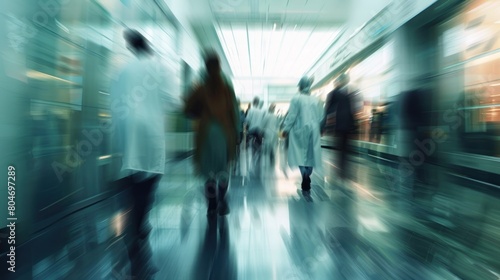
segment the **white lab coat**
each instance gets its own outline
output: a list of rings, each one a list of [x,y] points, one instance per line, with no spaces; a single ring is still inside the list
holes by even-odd
[[[174,110],[180,108],[180,101],[176,101],[173,92],[172,75],[167,68],[153,58],[136,59],[127,64],[111,87],[112,137],[113,152],[122,156],[122,165],[117,179],[142,171],[146,172],[147,177],[164,173],[166,152],[165,144],[165,114],[168,109]]]
[[[288,133],[289,140],[288,155],[288,163],[290,167],[307,166],[318,168],[322,166],[321,157],[320,132],[320,125],[323,115],[323,107],[320,100],[307,94],[300,93],[293,97],[290,104],[289,110],[283,125],[283,130]]]
[[[265,146],[267,151],[275,150],[276,147],[278,143],[279,121],[276,115],[273,114],[268,112],[265,117],[265,121],[264,138]]]
[[[266,119],[266,112],[264,109],[251,107],[249,110],[248,115],[247,113],[246,121],[249,125],[248,130],[251,131],[256,129],[263,132]]]

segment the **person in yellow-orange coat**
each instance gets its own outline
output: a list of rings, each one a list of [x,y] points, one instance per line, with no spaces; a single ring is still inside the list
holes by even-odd
[[[230,172],[229,164],[235,159],[238,140],[241,130],[237,102],[233,88],[230,82],[226,79],[221,70],[219,58],[216,53],[210,51],[205,54],[205,63],[206,71],[202,76],[202,81],[191,90],[185,102],[184,112],[187,117],[197,120],[195,135],[195,150],[194,161],[197,172],[205,178],[205,192],[208,202],[208,215],[212,215],[218,212],[220,216],[230,213],[226,197],[228,191]]]

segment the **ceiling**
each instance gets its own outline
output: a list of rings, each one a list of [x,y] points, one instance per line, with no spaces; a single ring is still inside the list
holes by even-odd
[[[286,23],[314,25],[322,23],[329,25],[336,25],[344,23],[348,18],[351,1],[337,0],[214,0],[210,2],[211,11],[216,22],[245,22],[272,23],[277,22]]]
[[[264,90],[271,85],[295,85],[300,77],[309,70],[334,42],[341,30],[352,18],[354,7],[364,6],[362,3],[384,2],[387,0],[354,0],[350,1],[340,0],[189,0],[187,6],[190,11],[187,18],[203,47],[210,47],[223,54],[222,58],[224,69],[233,79],[236,89],[244,99],[248,99]]]

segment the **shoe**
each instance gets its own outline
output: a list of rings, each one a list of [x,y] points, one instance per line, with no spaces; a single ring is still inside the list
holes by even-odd
[[[309,191],[311,188],[311,180],[309,176],[304,176],[303,180],[301,184],[301,186],[303,191]]]
[[[216,214],[217,212],[218,207],[216,199],[209,199],[207,212],[207,216],[211,216]]]
[[[224,199],[219,205],[218,210],[218,214],[221,216],[227,215],[231,212],[230,211],[229,207],[226,201]]]

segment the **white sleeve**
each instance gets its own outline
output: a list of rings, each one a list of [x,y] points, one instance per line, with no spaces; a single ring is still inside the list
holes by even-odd
[[[164,82],[160,83],[160,97],[165,109],[164,108],[165,112],[179,112],[183,109],[183,104],[180,95],[180,89],[177,89],[177,86],[172,76],[175,74],[166,72],[170,74],[163,76]]]
[[[286,132],[290,132],[291,129],[295,123],[298,116],[299,111],[299,107],[300,105],[297,98],[292,98],[288,112],[284,122],[283,129]]]

